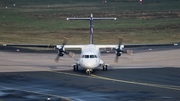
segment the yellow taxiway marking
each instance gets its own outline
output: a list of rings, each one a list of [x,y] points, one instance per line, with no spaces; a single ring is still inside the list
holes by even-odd
[[[137,82],[124,80],[120,80],[111,78],[104,77],[91,74],[93,75],[90,75],[99,79],[102,79],[112,81],[125,83],[132,84],[140,85],[154,87],[163,88],[175,90],[180,90],[180,86],[178,86],[167,85],[157,84],[147,83]]]
[[[69,75],[78,76],[90,78],[100,79],[105,80],[118,82],[132,84],[146,86],[153,87],[162,88],[174,90],[179,90],[180,92],[180,86],[165,85],[159,84],[147,83],[143,82],[145,83],[132,81],[122,80],[116,79],[105,77],[100,76],[92,74],[90,76],[86,75],[77,74],[64,72],[55,72],[54,70],[54,73],[57,73]]]

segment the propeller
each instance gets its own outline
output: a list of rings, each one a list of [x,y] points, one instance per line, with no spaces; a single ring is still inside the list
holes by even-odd
[[[72,58],[74,58],[75,54],[75,53],[67,51],[64,50],[64,46],[65,46],[67,42],[67,38],[64,38],[62,45],[59,49],[57,46],[58,52],[58,54],[56,58],[55,57],[55,62],[58,62],[59,61],[59,57],[63,57],[64,55],[65,54],[71,57]]]
[[[122,40],[123,42],[123,37],[119,37],[119,41],[118,46],[116,50],[116,54],[115,61],[113,62],[118,63],[119,57],[119,55],[120,57],[122,53],[126,53],[130,55],[132,55],[133,51],[134,50],[124,50],[121,48]]]
[[[116,52],[115,63],[118,63],[119,56],[121,56],[122,50],[121,51],[121,46],[123,39],[123,37],[119,37],[119,41],[118,46],[116,50]]]

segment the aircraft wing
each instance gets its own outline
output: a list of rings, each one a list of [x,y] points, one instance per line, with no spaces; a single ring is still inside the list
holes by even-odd
[[[12,46],[25,47],[35,47],[48,48],[52,48],[56,47],[56,45],[46,44],[3,44],[3,46]]]
[[[58,48],[62,46],[63,45],[48,44],[3,44],[3,46],[11,46],[26,47],[33,47],[48,48]],[[122,48],[128,48],[143,47],[158,46],[175,46],[179,44],[124,44],[126,45],[121,45]],[[71,49],[76,48],[82,48],[86,45],[65,45],[64,48],[73,48]],[[115,48],[119,45],[95,45],[99,48]]]
[[[3,44],[3,46],[8,46],[21,47],[33,47],[46,48],[61,48],[62,46],[62,45],[48,44]],[[69,49],[77,48],[81,48],[85,45],[65,45],[64,48],[71,48]]]
[[[125,47],[123,48],[128,48],[141,47],[145,47],[158,46],[175,46],[179,44],[128,44],[123,46]]]
[[[126,45],[121,45],[121,48],[132,48],[141,47],[145,47],[158,46],[175,46],[179,44],[124,44]],[[118,47],[118,45],[96,45],[97,47],[102,48],[113,48],[111,49]]]

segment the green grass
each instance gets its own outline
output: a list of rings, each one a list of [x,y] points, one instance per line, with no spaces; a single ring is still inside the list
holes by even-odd
[[[178,0],[144,0],[142,5],[138,5],[137,0],[108,0],[108,3],[106,4],[101,3],[101,0],[38,0],[0,0],[0,44],[9,43],[23,43],[46,44],[61,44],[63,37],[68,37],[68,44],[88,44],[89,40],[89,21],[66,21],[66,17],[89,17],[90,13],[94,13],[94,17],[117,17],[117,21],[94,21],[94,38],[95,44],[116,44],[118,36],[124,36],[124,43],[133,43],[131,44],[140,43],[171,43],[180,42],[180,5],[179,7],[180,1]],[[16,3],[16,7],[12,7],[14,3]],[[6,9],[5,7],[9,7]]]

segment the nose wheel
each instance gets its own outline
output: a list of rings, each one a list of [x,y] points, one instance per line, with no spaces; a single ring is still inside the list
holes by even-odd
[[[90,74],[94,71],[91,69],[86,69],[86,73],[89,75],[92,75]]]

